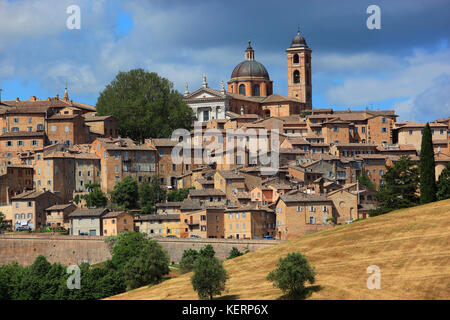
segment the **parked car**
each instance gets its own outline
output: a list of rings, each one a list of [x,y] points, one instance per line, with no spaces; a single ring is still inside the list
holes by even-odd
[[[177,236],[173,235],[167,235],[166,238],[179,238]]]
[[[277,239],[272,236],[267,235],[263,237],[265,238],[264,239],[272,240],[276,240]]]
[[[202,238],[200,236],[196,235],[190,235],[189,238],[195,238],[197,239]]]
[[[29,227],[27,226],[19,226],[21,227],[17,227],[16,230],[17,231],[31,231]]]

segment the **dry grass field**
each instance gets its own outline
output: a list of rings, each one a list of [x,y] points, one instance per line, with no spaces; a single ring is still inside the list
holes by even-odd
[[[223,263],[230,277],[226,285],[226,290],[220,299],[279,299],[282,295],[281,291],[265,280],[266,275],[276,266],[280,257],[284,257],[288,252],[299,251],[305,254],[317,272],[316,285],[320,286],[320,290],[313,292],[307,299],[450,299],[450,200],[425,205],[398,211],[306,236],[268,248],[253,252]],[[152,287],[143,287],[108,299],[198,299],[190,282],[190,273],[166,281]],[[366,281],[370,274],[365,273],[369,265],[377,265],[381,270],[381,290],[367,290]]]

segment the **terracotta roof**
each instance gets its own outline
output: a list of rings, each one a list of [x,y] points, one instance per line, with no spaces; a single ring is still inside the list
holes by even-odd
[[[17,195],[11,198],[11,200],[21,200],[34,199],[48,192],[51,193],[50,191],[44,191],[30,190],[32,191],[27,191]]]
[[[149,142],[157,148],[160,147],[171,147],[175,146],[180,142],[176,141],[173,141],[169,138],[156,138],[154,139],[149,139]]]
[[[202,209],[202,206],[200,205],[200,201],[196,199],[184,199],[182,202],[180,209],[183,210],[198,210]]]
[[[102,217],[103,218],[114,218],[119,216],[127,212],[121,211],[111,211],[113,212],[109,212]]]
[[[326,195],[314,194],[296,193],[298,194],[286,195],[281,195],[280,198],[282,200],[286,203],[305,202],[315,202],[332,201],[328,199]]]
[[[100,217],[104,215],[105,213],[109,212],[109,209],[105,208],[93,208],[89,209],[78,209],[69,214],[70,219],[71,218],[80,217]]]
[[[173,202],[167,201],[169,202],[164,202],[158,203],[155,205],[157,208],[161,208],[174,207],[181,207],[182,203],[181,201],[179,202]]]
[[[226,195],[222,190],[214,189],[192,189],[190,190],[189,191],[189,196],[192,197],[211,196],[226,196]]]
[[[150,214],[146,215],[140,215],[134,218],[136,219],[133,220],[144,221],[149,221],[168,220],[178,220],[180,219],[180,215],[178,214]]]
[[[72,206],[75,207],[77,207],[74,204],[70,203],[67,204],[55,205],[45,209],[45,211],[56,211],[63,210],[67,208]]]
[[[223,177],[226,179],[237,179],[235,180],[241,179],[245,179],[245,176],[242,175],[238,173],[236,173],[232,170],[218,170],[217,172]]]

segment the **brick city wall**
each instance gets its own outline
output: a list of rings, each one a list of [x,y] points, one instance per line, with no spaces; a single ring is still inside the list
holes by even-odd
[[[104,242],[104,237],[98,236],[75,236],[29,235],[0,235],[0,265],[6,264],[13,261],[17,261],[22,265],[31,265],[38,255],[44,255],[51,263],[58,262],[65,265],[79,264],[84,261],[94,264],[111,258],[108,244]],[[168,252],[172,262],[179,262],[185,249],[193,249],[198,250],[210,243],[216,252],[216,256],[220,259],[225,259],[228,255],[233,246],[241,251],[248,250],[253,251],[277,244],[280,241],[274,240],[235,240],[213,239],[180,239],[158,238],[157,240]]]

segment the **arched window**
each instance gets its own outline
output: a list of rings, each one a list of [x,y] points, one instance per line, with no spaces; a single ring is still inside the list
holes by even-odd
[[[294,64],[298,64],[299,62],[299,58],[298,54],[294,54],[293,58],[293,62]]]
[[[270,110],[265,110],[265,116],[266,118],[270,117]]]
[[[253,86],[253,96],[260,96],[260,86],[261,85],[257,84]]]
[[[244,95],[246,94],[245,86],[246,85],[242,84],[240,85],[239,86],[239,94]]]
[[[300,83],[300,74],[298,70],[295,70],[293,74],[293,82],[296,83]]]

